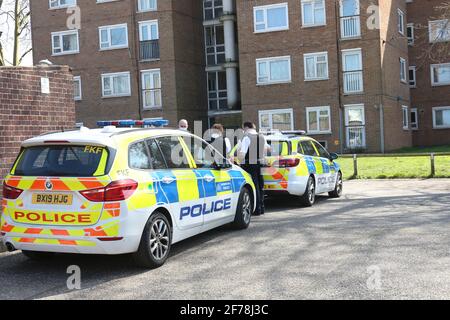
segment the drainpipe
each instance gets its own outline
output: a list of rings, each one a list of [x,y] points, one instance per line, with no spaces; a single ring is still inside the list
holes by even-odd
[[[227,91],[227,104],[230,109],[234,108],[237,104],[239,99],[238,94],[238,83],[237,70],[238,66],[237,59],[236,46],[235,23],[236,17],[234,13],[234,9],[233,0],[223,0],[223,7],[224,15],[219,19],[223,22],[224,28],[225,59],[226,60],[224,67],[226,71]]]
[[[384,124],[384,108],[383,104],[380,104],[379,106],[380,124],[380,143],[381,153],[385,154],[385,143]]]

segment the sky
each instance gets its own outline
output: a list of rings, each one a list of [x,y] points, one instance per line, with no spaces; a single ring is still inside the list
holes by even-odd
[[[7,19],[5,14],[0,14],[0,31],[4,33],[1,38],[4,52],[5,59],[10,63],[12,59],[13,49],[13,37],[12,39],[14,25],[12,19]],[[2,13],[9,10],[13,10],[14,6],[14,0],[4,0],[1,11]],[[22,49],[31,47],[31,35],[27,35],[23,40],[21,46]],[[32,54],[30,52],[23,61],[22,65],[28,66],[33,64],[32,58]]]

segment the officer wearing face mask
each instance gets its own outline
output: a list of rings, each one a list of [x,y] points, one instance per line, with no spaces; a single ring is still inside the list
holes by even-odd
[[[186,131],[188,131],[189,125],[188,126],[188,121],[184,119],[183,119],[179,121],[179,130]]]

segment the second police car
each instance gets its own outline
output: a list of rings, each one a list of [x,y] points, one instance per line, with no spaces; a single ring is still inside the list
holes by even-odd
[[[303,131],[286,131],[284,132],[277,132],[270,134],[266,137],[268,144],[271,145],[271,154],[267,158],[267,165],[262,170],[264,181],[264,189],[269,196],[285,193],[299,197],[300,203],[304,206],[313,206],[317,194],[328,193],[330,197],[336,198],[341,196],[343,189],[343,176],[339,164],[335,161],[339,156],[334,153],[329,153],[322,145],[312,138],[305,136]]]
[[[129,129],[134,125],[164,126],[167,121],[128,121],[99,123],[104,128],[91,130],[85,128],[75,131],[47,134],[24,141],[20,153],[9,175],[5,178],[3,188],[2,212],[0,224],[2,240],[10,251],[18,249],[31,258],[43,258],[55,253],[110,254],[132,253],[138,265],[152,268],[161,266],[167,259],[172,244],[219,226],[230,223],[237,229],[248,228],[254,208],[254,186],[249,175],[237,166],[231,164],[206,142],[188,133],[167,129]]]

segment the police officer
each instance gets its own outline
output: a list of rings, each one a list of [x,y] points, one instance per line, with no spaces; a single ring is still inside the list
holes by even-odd
[[[224,129],[223,125],[219,124],[214,124],[211,128],[209,132],[209,134],[206,140],[207,141],[225,157],[230,153],[231,149],[231,143],[229,139],[229,138],[224,136]]]
[[[246,121],[243,126],[244,136],[238,147],[238,152],[237,154],[241,164],[242,168],[250,174],[255,185],[256,191],[256,206],[255,215],[263,215],[265,210],[264,203],[264,181],[261,172],[261,168],[264,163],[264,158],[270,148],[266,142],[265,136],[257,133],[255,124]]]

